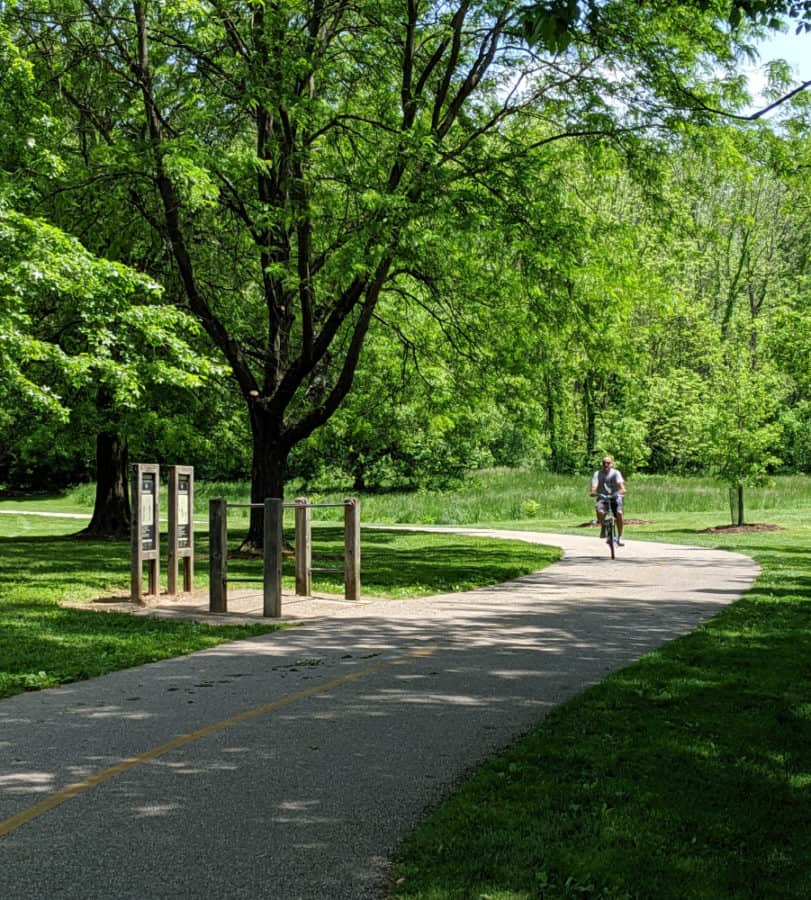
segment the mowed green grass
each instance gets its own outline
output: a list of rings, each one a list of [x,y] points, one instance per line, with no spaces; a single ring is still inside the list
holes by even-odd
[[[811,479],[781,479],[758,501],[747,521],[779,526],[782,531],[707,533],[707,529],[730,524],[722,490],[716,489],[715,507],[679,502],[683,483],[672,497],[652,495],[653,504],[639,508],[639,494],[628,494],[628,514],[652,523],[627,528],[629,554],[638,539],[713,546],[746,554],[759,562],[763,572],[749,594],[691,634],[664,646],[553,711],[532,733],[482,768],[430,816],[401,849],[391,876],[390,897],[413,900],[468,898],[495,900],[577,897],[719,900],[723,898],[808,898],[811,891]]]
[[[110,612],[98,613],[60,607],[59,601],[80,601],[121,593],[129,588],[127,548],[120,543],[71,540],[68,535],[78,529],[77,521],[26,516],[1,515],[0,520],[0,698],[23,691],[54,686],[161,659],[181,655],[231,640],[278,629],[274,624],[243,627],[219,627],[183,621],[162,621]]]
[[[273,631],[281,626],[271,622],[242,626],[224,626],[136,617],[123,613],[89,611],[61,606],[59,601],[84,601],[111,596],[126,600],[129,590],[129,545],[119,542],[75,540],[70,536],[82,526],[78,520],[0,514],[0,696],[71,682],[120,669],[203,649],[227,641]],[[362,533],[362,593],[382,597],[416,597],[498,583],[542,568],[559,557],[558,549],[497,540],[491,541],[448,535],[421,535],[397,532]],[[314,563],[336,568],[336,572],[316,575],[315,589],[342,593],[342,530],[332,525],[314,528]],[[231,578],[254,578],[257,591],[261,589],[262,561],[235,559],[228,565]],[[207,532],[197,534],[195,586],[205,590],[207,583]],[[287,590],[295,588],[291,561],[286,561],[284,585]],[[235,529],[228,544],[236,550],[241,532]],[[166,572],[161,573],[165,590]],[[234,587],[251,586],[236,582]]]

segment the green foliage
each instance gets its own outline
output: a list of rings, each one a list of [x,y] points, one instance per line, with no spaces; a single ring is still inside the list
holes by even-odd
[[[134,302],[146,302],[159,294],[157,284],[119,265],[92,257],[76,240],[43,222],[33,220],[7,209],[0,209],[0,283],[2,356],[0,362],[7,390],[28,407],[64,419],[68,414],[60,396],[53,390],[54,373],[59,373],[67,389],[80,389],[99,382],[106,383],[120,403],[134,403],[134,380],[130,371],[116,360],[123,329],[133,325],[143,326],[150,323],[160,329],[155,341],[164,339],[177,317],[174,311],[169,313],[169,322],[160,321],[146,309],[134,312],[129,306]]]
[[[601,430],[601,437],[597,447],[599,456],[609,453],[615,456],[618,466],[621,462],[623,472],[628,474],[645,469],[651,452],[646,444],[647,434],[645,423],[629,416],[617,416],[609,421]]]
[[[780,453],[782,459],[788,470],[797,471],[811,472],[811,401],[805,400],[792,408],[783,412],[780,417],[779,424],[783,437]]]
[[[711,439],[709,453],[720,477],[734,487],[763,483],[767,476],[781,462],[776,454],[781,432],[777,414],[785,393],[779,378],[769,371],[753,371],[746,360],[728,360],[719,378],[722,397],[715,407],[708,425]]]
[[[96,432],[110,427],[128,413],[137,418],[149,392],[196,389],[221,370],[193,346],[200,329],[196,322],[180,309],[161,303],[161,290],[155,282],[121,264],[92,256],[77,240],[42,221],[0,207],[0,370],[2,374],[0,431],[4,436],[0,467],[23,484],[41,467],[52,470],[45,484],[84,470],[76,458],[84,453],[92,459]]]
[[[566,51],[572,41],[590,34],[598,40],[613,7],[623,4],[598,3],[593,0],[543,0],[543,2],[531,2],[522,7],[520,19],[522,36],[531,44],[536,44],[554,52]],[[796,22],[796,32],[811,30],[811,4],[805,0],[735,0],[721,5],[711,0],[697,0],[691,3],[674,3],[654,2],[646,4],[647,7],[661,11],[677,9],[687,13],[713,15],[721,26],[727,24],[734,30],[748,23],[774,30],[782,30],[785,16]]]
[[[561,52],[566,50],[572,41],[575,29],[582,15],[581,4],[575,0],[552,0],[552,2],[536,3],[524,7],[521,17],[521,25],[522,35],[528,43],[539,45],[553,52]]]
[[[35,96],[35,79],[33,67],[23,54],[6,26],[0,20],[0,119],[3,135],[0,145],[0,210],[9,199],[27,192],[25,182],[14,176],[25,167],[49,178],[60,170],[60,160],[49,147],[48,132],[52,125],[48,107]]]
[[[645,418],[650,456],[648,462],[652,471],[671,471],[683,474],[700,470],[705,465],[707,448],[707,417],[712,406],[707,395],[708,386],[699,374],[689,370],[679,369],[664,375],[652,377],[647,383],[648,393],[645,405]]]
[[[0,18],[0,170],[17,249],[0,247],[10,308],[0,311],[0,478],[21,483],[49,476],[55,484],[86,476],[92,467],[94,432],[105,423],[121,430],[136,457],[191,464],[210,477],[237,479],[251,472],[252,457],[287,461],[286,474],[317,485],[346,476],[356,487],[439,486],[471,468],[501,463],[582,472],[602,449],[615,453],[628,471],[704,471],[720,465],[726,380],[719,360],[739,354],[755,370],[778,370],[784,408],[763,413],[759,425],[785,435],[766,455],[808,468],[802,447],[809,393],[808,190],[808,104],[799,96],[779,129],[730,127],[706,113],[707,105],[735,110],[745,100],[733,53],[779,13],[806,23],[803,3],[508,3],[503,21],[484,3],[414,6],[415,19],[380,4],[343,5],[317,35],[300,27],[320,5],[146,4],[153,98],[162,128],[147,141],[147,107],[121,48],[137,46],[132,4],[41,3],[4,4]],[[255,447],[245,403],[269,420],[256,433],[275,435],[273,446]],[[212,343],[235,379],[213,385]],[[47,231],[46,221],[82,238],[82,247]],[[134,267],[162,286],[159,300],[148,281],[130,281]],[[200,325],[187,327],[189,308]]]

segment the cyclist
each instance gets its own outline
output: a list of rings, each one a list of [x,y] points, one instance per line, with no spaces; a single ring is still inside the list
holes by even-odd
[[[623,527],[623,496],[625,492],[625,485],[623,477],[620,471],[614,467],[614,459],[609,455],[605,455],[602,460],[601,468],[593,474],[590,489],[590,496],[597,496],[596,512],[602,535],[605,516],[608,510],[609,501],[615,517],[617,534],[616,545],[625,546],[622,539]],[[605,494],[609,496],[610,500],[604,499]]]

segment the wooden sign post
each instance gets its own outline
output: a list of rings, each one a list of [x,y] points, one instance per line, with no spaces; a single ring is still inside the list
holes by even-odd
[[[359,602],[361,596],[360,569],[360,551],[361,547],[360,526],[360,502],[358,498],[350,498],[345,500],[344,513],[344,567],[345,599]]]
[[[183,592],[191,592],[193,588],[194,523],[193,518],[194,482],[194,468],[189,466],[171,466],[169,470],[168,493],[168,563],[167,588],[170,595],[177,594],[178,576],[178,568],[182,559],[183,573]]]
[[[133,508],[131,538],[131,600],[144,606],[143,577],[143,565],[145,561],[148,566],[148,594],[156,599],[160,596],[159,563],[160,550],[159,513],[159,466],[155,464],[138,464],[133,467]]]

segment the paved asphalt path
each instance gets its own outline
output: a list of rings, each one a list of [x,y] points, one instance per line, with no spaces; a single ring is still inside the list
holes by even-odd
[[[613,563],[598,538],[500,532],[501,536],[563,546],[564,560],[541,572],[495,588],[418,600],[338,606],[333,614],[309,619],[302,627],[66,686],[0,700],[0,899],[53,898],[272,898],[276,900],[379,897],[389,859],[402,837],[471,769],[533,727],[551,708],[672,638],[689,631],[747,590],[758,570],[747,557],[718,551],[631,541]]]

